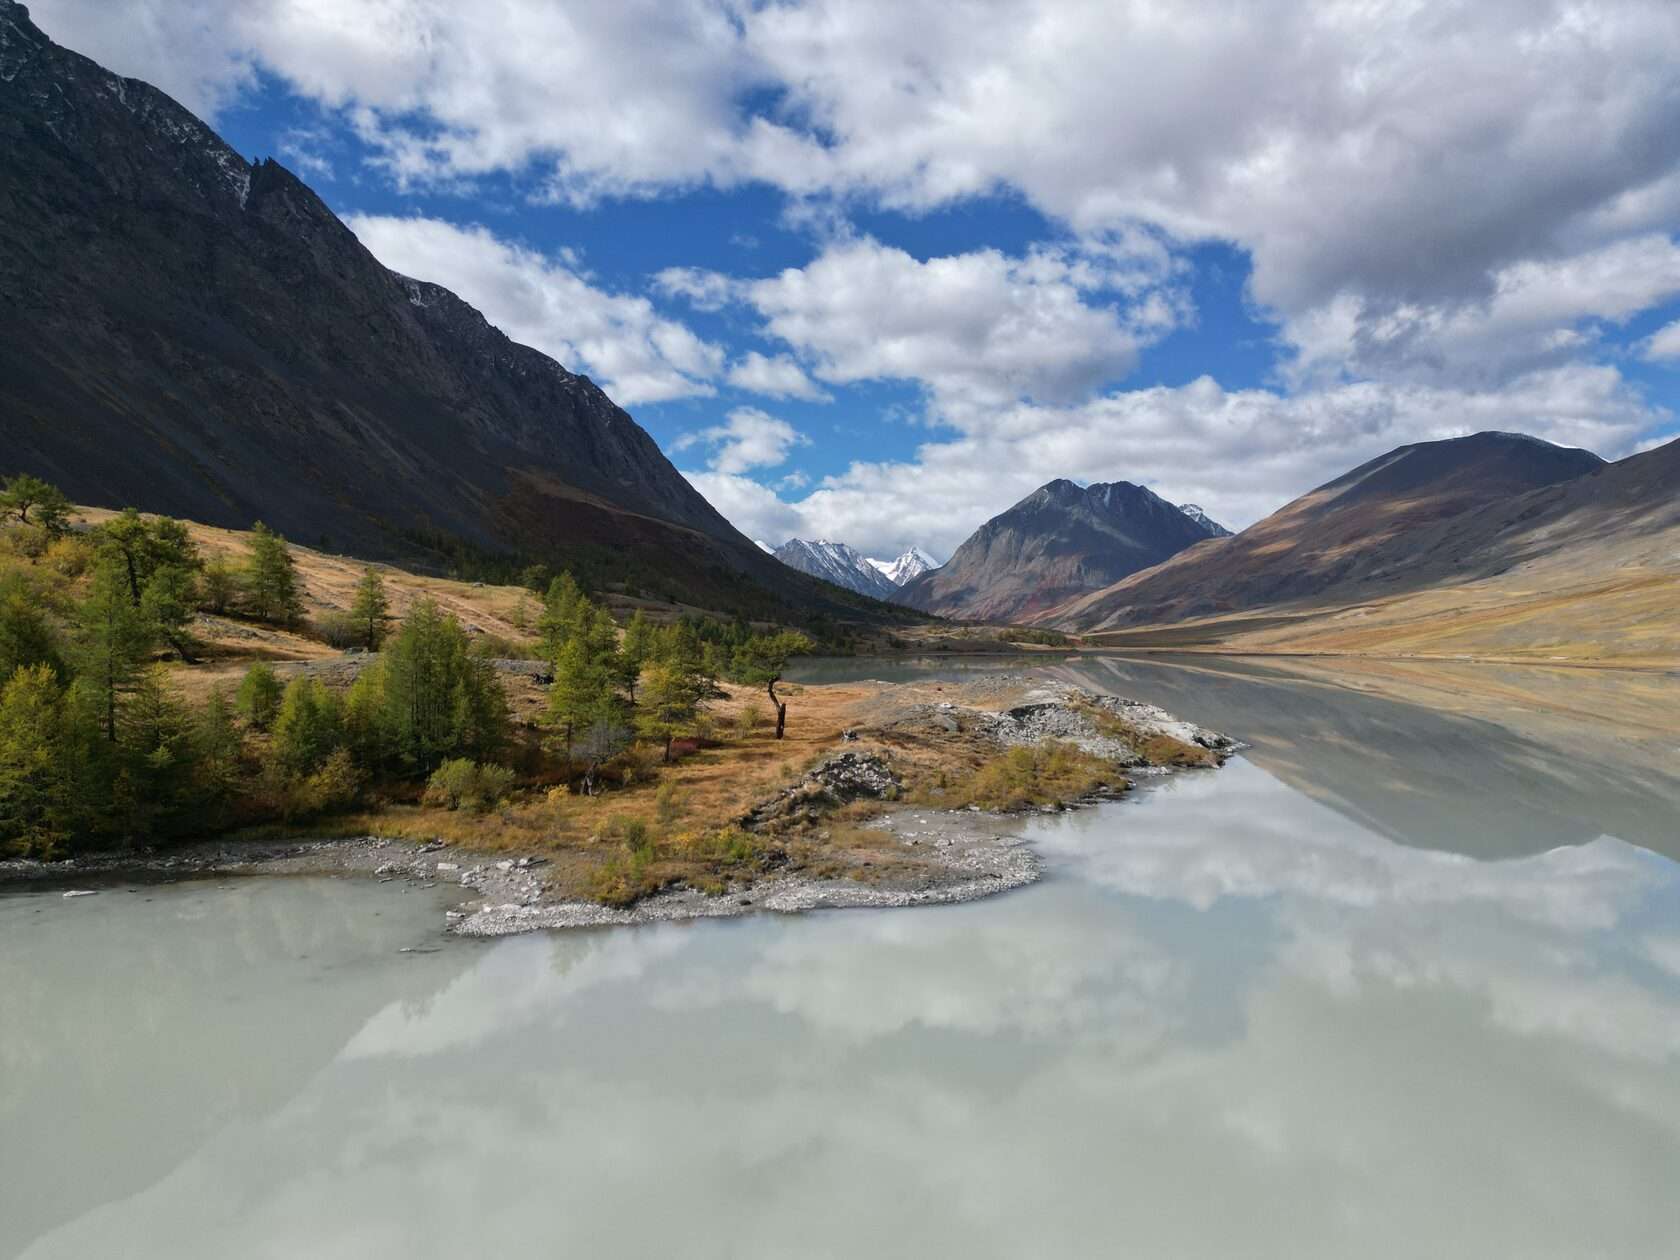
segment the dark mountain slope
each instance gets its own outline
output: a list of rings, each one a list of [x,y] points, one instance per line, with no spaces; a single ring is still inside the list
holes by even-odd
[[[1598,456],[1516,434],[1482,433],[1467,437],[1400,447],[1312,491],[1233,537],[1216,540],[1057,609],[1045,620],[1089,630],[1144,624],[1164,624],[1312,599],[1333,599],[1370,586],[1406,582],[1423,586],[1438,579],[1448,551],[1468,551],[1462,531],[1465,514],[1483,510],[1497,514],[1529,492],[1572,482],[1606,466]]]
[[[1081,486],[1059,479],[1044,486],[974,532],[941,568],[923,574],[900,589],[899,600],[907,605],[951,617],[1005,621],[1029,618],[1074,596],[1097,589],[1209,538],[1219,526],[1193,518],[1145,488],[1125,482]]]
[[[413,556],[418,538],[569,562],[602,562],[697,602],[763,608],[778,601],[886,615],[852,595],[789,575],[733,529],[673,468],[647,434],[590,381],[506,337],[451,292],[386,270],[304,184],[272,160],[249,164],[170,97],[55,45],[30,23],[24,6],[0,0],[0,384],[0,465],[49,477],[80,502],[135,506],[240,528],[259,518],[293,536],[375,556]]]

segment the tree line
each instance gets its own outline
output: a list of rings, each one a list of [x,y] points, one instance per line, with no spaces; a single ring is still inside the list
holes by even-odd
[[[88,531],[71,531],[68,502],[49,484],[20,476],[0,489],[0,520],[8,520],[7,557],[0,557],[0,852],[42,856],[104,844],[147,844],[264,820],[290,821],[352,805],[369,782],[426,781],[439,801],[492,803],[508,793],[515,774],[499,761],[512,751],[512,724],[502,683],[456,618],[419,599],[393,629],[388,595],[377,569],[365,569],[345,618],[359,645],[375,652],[342,694],[305,673],[285,683],[266,663],[252,665],[231,697],[214,688],[200,704],[188,704],[172,687],[163,660],[196,661],[193,620],[200,610],[291,626],[301,621],[304,601],[286,539],[257,524],[242,563],[203,557],[184,523],[129,510]],[[637,611],[621,627],[565,573],[548,586],[537,627],[542,655],[553,664],[541,751],[587,794],[601,790],[601,768],[635,741],[652,744],[668,762],[678,739],[697,733],[721,678],[766,688],[782,735],[787,707],[774,688],[790,656],[813,649],[798,632],[757,633],[746,623],[687,616],[659,625]]]

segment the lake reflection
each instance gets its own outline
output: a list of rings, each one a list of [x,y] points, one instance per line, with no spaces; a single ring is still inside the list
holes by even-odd
[[[0,1218],[0,1253],[42,1257],[578,1255],[817,1256],[1673,1257],[1680,1241],[1680,866],[1613,836],[1494,862],[1390,838],[1406,821],[1388,797],[1380,826],[1345,805],[1355,791],[1309,792],[1250,760],[1144,787],[1126,801],[1030,824],[1049,876],[1023,892],[962,907],[822,914],[524,938],[395,958],[350,933],[345,968],[311,971],[307,998],[286,972],[225,950],[225,974],[197,974],[194,985],[224,1000],[240,978],[283,992],[298,1020],[265,1024],[266,1062],[295,1044],[298,1070],[209,1127],[189,1115],[146,1113],[153,1159],[132,1139],[122,1147],[145,1174],[42,1233]],[[12,991],[14,949],[66,906],[0,899],[0,995]],[[103,1023],[83,1009],[80,1024],[113,1047],[102,1069],[122,1080],[127,1023],[148,1024],[143,1003],[118,1003]],[[0,1137],[14,1191],[76,1176],[73,1163],[39,1166],[11,1126]],[[31,1028],[0,1023],[0,1063],[32,1065],[36,1089],[59,1088]],[[225,1011],[170,1007],[183,1062],[204,1054]],[[102,1106],[77,1140],[130,1139],[131,1114]],[[165,955],[123,972],[137,993],[168,981]],[[241,924],[299,916],[298,932],[311,911],[295,896]],[[161,1070],[149,1055],[133,1063],[125,1086],[141,1094]],[[340,883],[335,891],[389,909],[388,889]],[[103,961],[94,956],[61,972],[67,983]],[[91,945],[118,951],[122,922]],[[242,897],[287,896],[277,882]],[[30,967],[56,974],[37,948]]]

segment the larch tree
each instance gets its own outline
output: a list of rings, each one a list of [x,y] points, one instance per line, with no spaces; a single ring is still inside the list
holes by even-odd
[[[358,582],[349,615],[355,623],[368,651],[377,651],[384,636],[386,624],[389,618],[389,604],[383,580],[377,570],[369,565]]]
[[[796,655],[808,654],[814,650],[814,644],[807,636],[795,631],[785,631],[772,635],[755,635],[735,650],[733,663],[734,673],[744,683],[764,686],[776,714],[775,739],[784,738],[786,718],[786,703],[776,694],[775,686],[782,678],[790,658]]]

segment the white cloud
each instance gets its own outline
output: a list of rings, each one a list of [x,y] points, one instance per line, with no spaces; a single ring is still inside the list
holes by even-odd
[[[403,274],[441,284],[473,305],[514,340],[546,352],[570,370],[590,374],[622,405],[713,394],[712,381],[722,372],[725,352],[678,322],[662,317],[644,297],[609,293],[595,287],[562,259],[499,238],[481,226],[464,227],[431,218],[352,215],[345,221],[381,262]]]
[[[743,5],[702,0],[638,0],[557,6],[498,0],[467,6],[420,0],[165,1],[116,7],[93,0],[37,0],[37,17],[51,34],[213,110],[264,70],[352,122],[400,179],[454,179],[503,170],[529,175],[550,195],[574,200],[762,180],[802,199],[854,195],[914,210],[1007,190],[1087,235],[1148,223],[1175,238],[1228,240],[1253,254],[1255,296],[1291,317],[1352,293],[1382,319],[1392,307],[1485,296],[1509,267],[1571,256],[1670,224],[1680,206],[1680,104],[1671,87],[1680,52],[1680,10],[1667,0],[1495,0],[1474,4],[1157,4],[1144,0],[863,0]]]
[[[784,502],[756,483],[716,473],[692,481],[721,512],[751,536],[839,537],[869,554],[895,554],[914,541],[943,553],[955,548],[976,526],[1053,477],[1142,482],[1173,502],[1196,502],[1234,529],[1251,523],[1288,499],[1400,444],[1492,429],[1525,431],[1561,443],[1618,455],[1633,448],[1639,435],[1669,416],[1648,407],[1613,368],[1576,366],[1543,369],[1496,389],[1482,391],[1358,382],[1293,395],[1262,389],[1228,391],[1206,376],[1185,386],[1121,391],[1068,407],[1021,405],[959,411],[960,431],[955,439],[925,443],[910,462],[856,462],[797,501]]]
[[[668,292],[697,293],[708,302],[730,293],[759,312],[765,334],[793,346],[820,380],[836,385],[883,379],[916,381],[944,403],[994,406],[1023,398],[1070,403],[1132,370],[1140,344],[1184,317],[1184,298],[1178,294],[1143,293],[1139,268],[1118,266],[1108,257],[1040,247],[1017,258],[989,249],[921,261],[900,249],[867,238],[836,241],[809,263],[756,281],[731,280],[708,273],[667,273],[660,282]],[[1137,299],[1129,311],[1116,304],[1117,290]]]
[[[1660,329],[1642,343],[1643,356],[1648,360],[1658,362],[1680,360],[1680,320],[1676,320]]]
[[[755,408],[743,407],[730,411],[724,424],[681,435],[672,446],[678,451],[697,446],[709,447],[708,465],[714,472],[726,475],[738,475],[753,469],[774,467],[784,463],[792,448],[809,444],[809,440],[789,423]]]
[[[751,351],[730,367],[727,379],[729,384],[748,391],[775,398],[822,402],[832,401],[832,395],[818,387],[793,359],[785,355],[766,356],[756,351]]]

